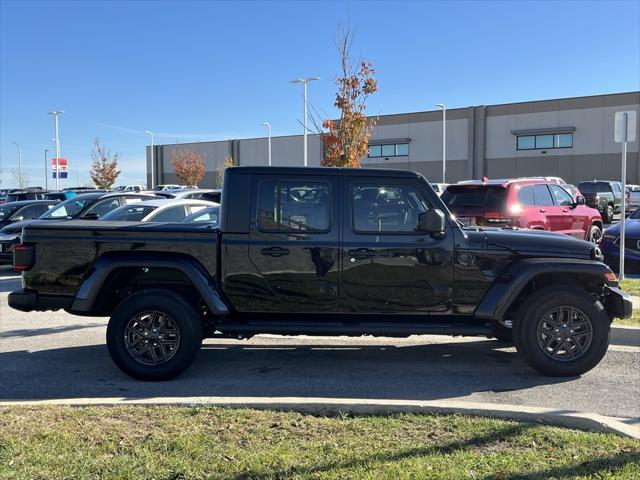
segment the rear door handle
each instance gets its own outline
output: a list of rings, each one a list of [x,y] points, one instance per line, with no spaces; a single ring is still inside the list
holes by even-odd
[[[352,249],[347,251],[348,255],[350,256],[352,260],[362,260],[375,257],[375,253],[373,250],[366,248],[359,248],[357,249]]]
[[[539,211],[540,213],[544,213],[547,211],[544,209],[540,209]]]
[[[264,255],[275,257],[279,257],[287,255],[289,255],[289,249],[284,248],[280,247],[271,247],[269,248],[263,248],[260,252]]]

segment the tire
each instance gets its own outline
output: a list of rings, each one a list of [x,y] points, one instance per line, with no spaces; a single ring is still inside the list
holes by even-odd
[[[603,214],[603,219],[605,223],[609,223],[609,224],[613,221],[614,217],[614,210],[612,205],[607,205],[607,206],[604,213]]]
[[[106,342],[109,353],[116,366],[127,375],[139,380],[153,381],[168,380],[182,373],[191,364],[202,344],[203,334],[202,324],[194,307],[182,297],[168,290],[158,289],[150,289],[138,292],[127,298],[118,305],[112,315],[107,327]]]
[[[594,245],[599,245],[601,241],[602,237],[602,232],[601,228],[597,225],[592,225],[589,230],[587,240],[590,242],[596,244]]]
[[[594,297],[585,291],[573,286],[553,286],[540,289],[524,300],[520,308],[513,327],[514,342],[517,350],[529,365],[545,375],[560,377],[581,375],[594,368],[602,359],[606,353],[609,343],[610,322],[604,310],[597,310]],[[567,321],[567,313],[560,315],[547,315],[557,309],[570,309],[574,309],[573,324]],[[549,326],[556,322],[559,330]],[[554,356],[551,351],[557,347],[558,351]],[[588,326],[591,330],[591,337],[586,332]],[[564,339],[568,337],[572,338],[567,343]],[[564,340],[557,343],[558,337]],[[551,332],[552,336],[548,334],[539,332]],[[543,343],[548,345],[545,350]]]

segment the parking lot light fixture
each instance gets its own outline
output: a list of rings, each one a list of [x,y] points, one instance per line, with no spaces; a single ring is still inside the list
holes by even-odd
[[[436,104],[436,106],[442,109],[442,168],[442,183],[446,183],[446,108],[445,104],[441,103],[440,104]]]
[[[308,166],[307,147],[307,84],[311,81],[319,80],[321,78],[314,76],[303,79],[295,79],[290,81],[290,83],[303,83],[303,100],[304,104],[303,115],[303,139],[304,161],[303,163],[305,167]]]
[[[144,133],[150,136],[150,150],[151,154],[150,159],[150,174],[151,190],[155,189],[154,188],[154,134],[153,132],[149,130],[145,130]]]
[[[11,142],[17,147],[18,159],[18,170],[19,180],[21,184],[20,186],[19,184],[19,188],[22,188],[22,181],[23,183],[22,174],[22,164],[21,159],[22,155],[21,150],[21,145],[15,142]]]
[[[269,123],[268,122],[264,122],[260,124],[266,127],[267,128],[268,140],[268,166],[272,166],[271,146],[271,127]]]
[[[63,111],[52,111],[47,113],[54,116],[55,132],[56,154],[56,169],[55,167],[56,175],[56,189],[60,191],[60,180],[59,161],[61,153],[59,152],[61,151],[59,133],[59,128],[58,115],[66,113]]]

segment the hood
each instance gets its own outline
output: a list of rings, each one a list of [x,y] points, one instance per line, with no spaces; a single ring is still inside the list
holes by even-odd
[[[30,220],[26,220],[24,221],[11,223],[1,229],[0,230],[0,234],[20,234],[23,228],[37,222],[37,219],[32,219]]]
[[[486,237],[488,250],[506,250],[520,256],[531,256],[538,257],[542,256],[585,259],[593,259],[593,252],[597,247],[589,242],[563,234],[531,229],[482,228],[480,230]]]
[[[636,219],[625,219],[625,238],[627,235],[636,237],[640,237],[640,220]],[[609,235],[615,235],[617,238],[620,234],[621,223],[616,224],[611,226],[606,229],[605,233]]]

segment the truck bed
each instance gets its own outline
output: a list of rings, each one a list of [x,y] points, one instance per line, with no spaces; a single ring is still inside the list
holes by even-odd
[[[30,275],[25,278],[25,288],[36,290],[43,295],[56,295],[73,296],[82,282],[90,273],[96,259],[100,256],[114,254],[175,254],[189,256],[196,259],[212,277],[216,276],[218,229],[188,224],[90,221],[85,220],[43,221],[25,228],[21,240],[34,245],[37,261]]]

